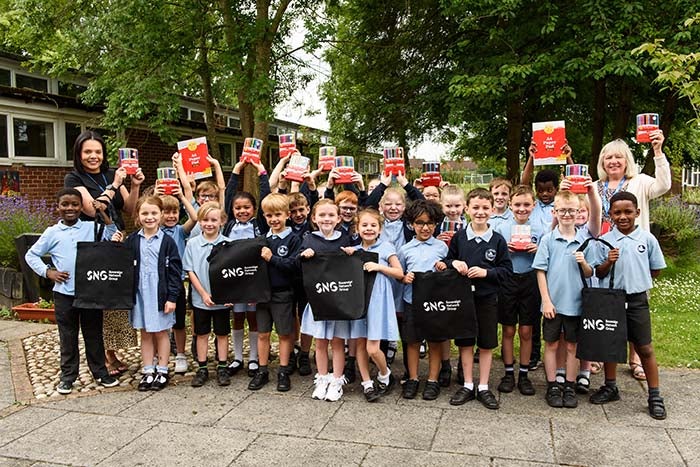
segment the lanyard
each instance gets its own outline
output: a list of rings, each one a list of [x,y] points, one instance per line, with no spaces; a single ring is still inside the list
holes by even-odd
[[[104,186],[99,183],[91,174],[87,173],[87,174],[99,188],[103,191],[105,191],[108,184],[105,176],[104,173],[100,173],[101,176],[103,181],[104,181]]]
[[[602,198],[603,216],[608,217],[609,216],[610,202],[610,198],[620,191],[624,184],[626,180],[626,176],[623,176],[616,188],[614,192],[608,198],[608,180],[605,181],[604,186],[604,190]]]

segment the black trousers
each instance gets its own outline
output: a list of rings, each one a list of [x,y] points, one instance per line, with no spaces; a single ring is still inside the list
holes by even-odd
[[[60,346],[60,353],[61,381],[72,383],[78,378],[80,357],[78,339],[79,331],[82,331],[87,362],[90,370],[95,379],[99,379],[109,375],[105,363],[105,351],[103,337],[103,311],[94,309],[83,309],[73,307],[74,297],[54,292],[55,314],[59,332]]]

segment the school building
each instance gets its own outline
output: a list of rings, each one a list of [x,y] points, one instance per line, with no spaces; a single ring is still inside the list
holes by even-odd
[[[32,198],[52,199],[56,191],[62,187],[65,174],[73,168],[72,149],[76,137],[85,129],[94,129],[104,136],[114,133],[100,128],[103,107],[84,105],[77,97],[86,87],[86,82],[66,81],[29,72],[21,66],[22,57],[0,50],[0,174],[19,173],[19,192]],[[134,125],[119,136],[126,141],[127,147],[139,149],[139,164],[146,176],[145,186],[151,185],[155,180],[157,167],[171,165],[170,159],[177,145],[164,142],[144,125]],[[279,161],[278,134],[296,133],[298,149],[315,162],[320,145],[332,145],[327,132],[298,125],[292,122],[277,120],[270,123],[263,161],[273,166]],[[216,109],[216,130],[223,171],[227,176],[242,153],[243,140],[237,108],[221,106]],[[196,99],[181,97],[180,118],[171,125],[180,140],[206,135],[204,103]],[[380,154],[365,153],[355,156],[355,170],[367,176],[377,175],[379,168]],[[338,155],[344,155],[339,147]]]

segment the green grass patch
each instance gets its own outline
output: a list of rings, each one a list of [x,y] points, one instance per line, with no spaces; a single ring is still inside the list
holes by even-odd
[[[668,271],[664,271],[663,275],[655,280],[655,286],[651,292],[650,304],[653,340],[659,366],[674,367],[700,368],[700,357],[697,352],[700,347],[700,282],[700,265],[696,264],[692,267],[683,269],[677,268],[671,263]]]

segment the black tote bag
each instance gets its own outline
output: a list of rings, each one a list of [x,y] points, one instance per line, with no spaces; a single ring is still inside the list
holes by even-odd
[[[477,335],[477,321],[471,282],[467,277],[463,276],[453,269],[449,269],[439,272],[416,272],[413,283],[413,308],[415,331],[417,336],[430,341],[440,341],[456,338],[471,338]]]
[[[209,263],[209,275],[212,299],[216,304],[258,302],[270,302],[271,292],[267,262],[261,258],[261,248],[267,245],[265,236],[260,237],[223,242],[214,246],[208,258]]]
[[[590,361],[614,362],[623,363],[627,361],[627,331],[626,308],[626,291],[619,289],[614,289],[614,280],[615,266],[614,263],[610,271],[610,283],[608,288],[589,287],[582,269],[579,265],[581,279],[583,283],[582,296],[582,312],[578,337],[577,358]],[[584,251],[590,240],[599,241],[612,250],[613,246],[601,239],[592,238],[587,240],[579,247],[578,251]]]
[[[76,308],[97,309],[132,309],[134,304],[135,270],[135,260],[133,251],[129,246],[119,242],[102,241],[78,242],[77,247],[75,274],[75,298],[73,304]],[[95,239],[99,240],[103,236],[104,225],[95,224]]]
[[[376,273],[369,273],[363,270],[364,262],[371,261],[378,262],[378,254],[359,250],[352,255],[348,255],[343,252],[321,253],[316,254],[311,258],[302,262],[303,285],[315,320],[353,320],[360,319],[365,316],[371,293],[371,287]]]

